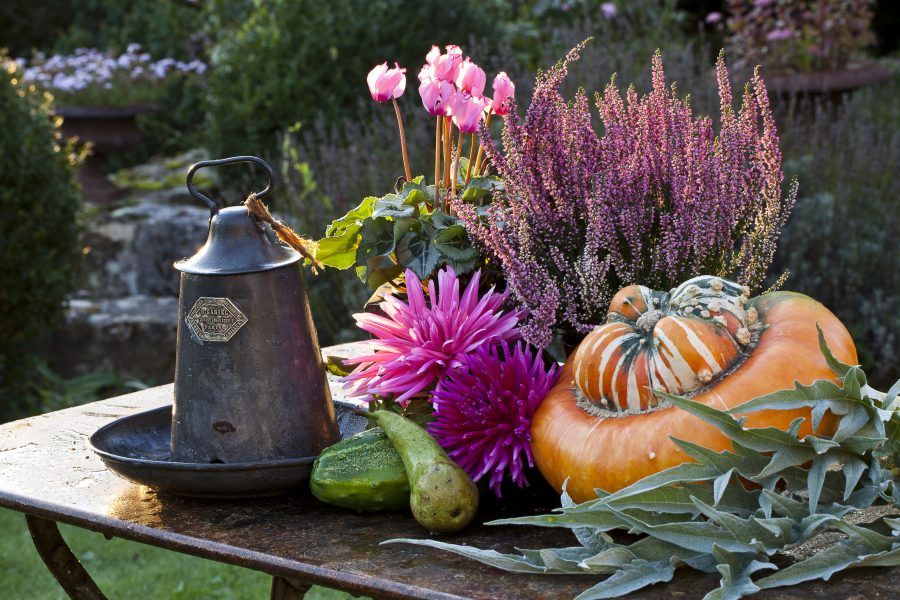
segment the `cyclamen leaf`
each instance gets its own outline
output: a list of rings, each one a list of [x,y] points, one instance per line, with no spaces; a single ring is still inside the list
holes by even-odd
[[[452,261],[466,262],[474,260],[478,257],[478,251],[472,246],[464,227],[459,224],[455,224],[445,228],[436,233],[433,239],[434,246],[446,257]]]
[[[670,581],[674,575],[675,567],[668,561],[647,562],[638,560],[624,566],[613,575],[578,595],[575,600],[595,600],[620,597],[647,586],[662,582]]]

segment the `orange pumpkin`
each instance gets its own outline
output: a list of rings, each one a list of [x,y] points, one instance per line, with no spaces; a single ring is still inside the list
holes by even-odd
[[[774,292],[750,299],[748,289],[718,277],[700,276],[665,294],[640,286],[625,287],[612,299],[608,321],[591,332],[568,359],[558,382],[541,404],[532,421],[532,447],[536,464],[545,478],[559,491],[568,477],[567,493],[578,503],[595,497],[595,487],[612,493],[646,476],[690,460],[669,437],[685,440],[719,451],[731,448],[730,440],[716,428],[683,411],[660,401],[649,388],[685,396],[720,409],[729,409],[762,395],[821,379],[836,379],[820,351],[816,323],[821,327],[832,353],[844,363],[857,364],[856,350],[848,330],[826,307],[811,298],[793,292]],[[799,435],[812,434],[809,409],[753,412],[747,415],[747,427],[773,426],[786,430],[793,418],[806,417]],[[819,425],[818,434],[832,434],[837,420],[829,414]]]

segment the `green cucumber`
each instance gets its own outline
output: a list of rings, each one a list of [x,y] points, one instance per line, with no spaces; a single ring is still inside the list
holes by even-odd
[[[377,427],[347,438],[325,449],[314,463],[310,480],[310,488],[313,494],[322,501],[338,506],[362,511],[399,510],[410,505],[410,488],[403,461],[383,430]]]

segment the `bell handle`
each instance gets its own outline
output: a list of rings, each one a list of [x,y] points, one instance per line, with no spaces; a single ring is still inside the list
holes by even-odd
[[[269,194],[275,188],[275,178],[273,169],[268,163],[259,157],[251,156],[237,156],[221,159],[200,161],[191,166],[187,174],[186,181],[186,185],[191,195],[198,199],[203,201],[210,209],[211,215],[215,215],[219,211],[221,207],[218,203],[200,192],[193,186],[193,178],[195,173],[202,168],[228,165],[245,162],[250,162],[255,163],[264,168],[268,176],[267,186],[262,191],[254,193],[256,197],[261,198]]]

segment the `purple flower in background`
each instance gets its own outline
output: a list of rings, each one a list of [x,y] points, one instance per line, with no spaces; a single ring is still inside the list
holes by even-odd
[[[768,41],[783,41],[791,38],[795,35],[791,30],[784,28],[776,29],[768,33],[766,37]]]
[[[722,21],[723,16],[721,12],[714,11],[708,14],[705,18],[705,22],[708,24],[716,24]]]
[[[526,485],[525,466],[533,466],[530,428],[533,415],[557,379],[559,370],[556,364],[546,369],[539,353],[534,354],[520,342],[513,347],[505,342],[501,344],[483,345],[464,357],[460,368],[450,372],[433,395],[434,419],[428,426],[429,432],[457,463],[476,481],[488,475],[490,487],[499,498],[502,481],[506,475],[521,488]]]
[[[617,13],[617,6],[612,2],[604,2],[601,6],[601,11],[603,15],[606,19],[611,19],[615,17]]]
[[[519,338],[517,328],[520,312],[502,312],[508,295],[491,290],[479,297],[480,270],[474,274],[464,292],[460,296],[460,283],[452,268],[447,267],[437,274],[437,290],[433,279],[428,282],[428,302],[417,276],[410,269],[405,272],[408,304],[392,296],[387,296],[380,306],[386,316],[367,313],[353,315],[359,327],[378,338],[367,343],[373,352],[367,355],[348,359],[347,363],[360,365],[343,380],[352,384],[350,391],[352,395],[376,394],[381,395],[396,394],[399,402],[404,403],[417,394],[440,384],[446,372],[464,366],[466,356],[483,345]]]

